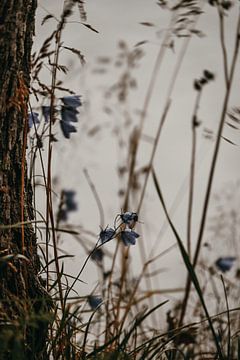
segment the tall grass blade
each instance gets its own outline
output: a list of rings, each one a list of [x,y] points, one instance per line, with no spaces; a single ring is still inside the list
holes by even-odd
[[[224,357],[215,331],[206,305],[203,296],[199,282],[193,266],[190,261],[189,257],[180,237],[172,221],[169,216],[163,197],[154,169],[152,169],[152,174],[155,187],[159,198],[168,221],[171,228],[176,238],[182,257],[182,258],[187,269],[192,282],[194,285],[205,313],[211,330],[216,347],[218,356],[219,356],[219,359],[224,360]]]

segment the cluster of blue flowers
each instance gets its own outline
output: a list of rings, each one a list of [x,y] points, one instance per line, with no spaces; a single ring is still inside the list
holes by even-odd
[[[136,245],[136,240],[140,235],[133,230],[137,221],[138,221],[138,217],[137,213],[131,212],[125,212],[116,216],[113,228],[108,226],[104,229],[101,229],[99,236],[98,241],[94,249],[91,254],[91,259],[95,261],[100,266],[102,266],[103,256],[104,258],[104,253],[102,249],[102,245],[117,237],[121,240],[124,246]],[[120,222],[117,226],[116,224],[119,219]]]
[[[60,127],[65,138],[69,139],[71,133],[77,132],[76,126],[72,124],[78,122],[78,116],[79,112],[78,109],[82,104],[81,100],[79,95],[72,95],[70,96],[66,96],[60,99],[62,103],[60,110],[56,107],[52,110],[56,113],[60,113]],[[32,112],[28,114],[28,121],[29,129],[31,129],[35,123],[37,125],[40,123],[39,114],[40,113]],[[48,123],[50,118],[50,110],[51,112],[50,106],[42,106],[42,114],[44,118],[45,123]]]
[[[121,221],[120,225],[116,226],[113,228],[107,226],[105,229],[102,229],[99,235],[100,240],[102,244],[107,242],[118,236],[120,236],[120,238],[125,246],[134,245],[136,244],[136,239],[140,236],[132,229],[136,226],[135,225],[138,220],[138,216],[136,213],[132,212],[126,212],[117,216],[118,217],[119,217]]]
[[[80,98],[80,96],[66,96],[61,99],[64,105],[62,106],[61,107],[61,115],[60,126],[62,131],[65,138],[69,139],[70,137],[70,133],[73,133],[77,131],[75,126],[71,123],[75,123],[79,121],[78,120],[77,116],[80,112],[76,109],[82,105]]]
[[[117,237],[119,237],[124,245],[125,246],[136,245],[136,240],[140,235],[133,230],[138,220],[138,215],[134,212],[125,212],[116,216],[113,228],[108,226],[104,229],[101,229],[98,241],[94,250],[91,254],[91,259],[95,261],[100,265],[101,265],[103,259],[104,253],[102,249],[102,245]],[[103,301],[101,297],[92,295],[91,294],[87,299],[90,307],[93,311],[99,308]],[[120,222],[117,226],[116,223],[119,219]],[[107,276],[108,272],[103,274]]]

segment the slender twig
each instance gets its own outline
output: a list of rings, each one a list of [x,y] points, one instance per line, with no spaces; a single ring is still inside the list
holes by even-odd
[[[109,339],[108,340],[109,328],[109,324],[110,318],[109,305],[110,301],[109,301],[111,289],[112,282],[112,278],[113,272],[117,257],[118,251],[120,246],[120,242],[118,241],[116,245],[114,253],[109,277],[108,282],[107,293],[107,297],[108,301],[106,301],[105,314],[106,312],[106,320],[105,339],[105,343],[107,343]]]
[[[100,220],[100,225],[103,229],[105,223],[104,216],[104,210],[102,204],[102,203],[94,185],[87,170],[88,169],[83,169],[84,174],[89,185],[92,191],[94,197],[96,201],[99,212]]]
[[[228,60],[226,46],[225,42],[224,29],[224,14],[223,10],[219,4],[217,6],[218,10],[219,18],[220,25],[219,23],[220,31],[220,39],[223,56],[223,63],[224,71],[225,83],[227,89],[229,83],[228,72]]]
[[[168,99],[168,102],[167,102],[163,113],[161,117],[154,142],[152,151],[148,166],[148,169],[145,178],[144,183],[140,197],[140,200],[138,205],[137,212],[138,213],[140,212],[143,200],[145,193],[146,188],[149,176],[153,163],[154,158],[159,140],[163,127],[164,124],[171,104],[171,99]]]
[[[230,320],[229,305],[228,301],[227,290],[225,284],[224,279],[221,273],[221,279],[223,286],[225,298],[226,306],[227,315],[228,329],[227,346],[227,359],[231,359],[231,325]]]
[[[194,181],[195,173],[196,151],[196,129],[198,125],[197,113],[199,106],[202,90],[201,90],[197,92],[192,119],[192,125],[191,123],[192,131],[192,143],[191,164],[190,173],[189,194],[188,206],[187,221],[187,246],[189,258],[191,259],[191,238],[192,216],[193,200],[194,192]]]

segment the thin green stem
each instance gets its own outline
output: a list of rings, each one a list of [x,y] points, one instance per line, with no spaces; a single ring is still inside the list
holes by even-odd
[[[202,90],[201,90],[197,92],[192,119],[192,125],[191,123],[192,131],[192,145],[191,162],[190,173],[189,194],[188,208],[187,219],[187,248],[189,257],[191,260],[191,239],[192,217],[193,201],[194,193],[194,183],[195,173],[196,151],[196,129],[198,125],[197,113],[199,106]]]

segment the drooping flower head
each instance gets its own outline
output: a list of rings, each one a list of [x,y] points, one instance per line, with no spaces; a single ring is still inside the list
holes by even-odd
[[[132,229],[135,225],[138,220],[138,214],[134,212],[127,212],[120,214],[120,217],[123,223],[124,224],[128,226],[128,227]]]
[[[134,245],[136,244],[136,240],[140,235],[135,232],[136,231],[130,230],[125,230],[120,232],[120,237],[122,241],[125,246]]]
[[[68,218],[68,213],[72,211],[76,211],[78,208],[77,202],[76,202],[75,198],[76,192],[72,190],[64,190],[62,191],[63,199],[63,205],[60,210],[58,215],[60,220],[62,221],[66,221]]]
[[[79,111],[77,109],[65,106],[62,106],[61,113],[62,121],[66,122],[67,123],[74,122],[78,122],[78,120],[77,116],[79,113]]]
[[[50,117],[50,108],[52,107],[48,106],[42,106],[42,113],[46,124],[47,122],[48,124]]]
[[[99,235],[100,240],[102,244],[109,241],[114,238],[115,234],[116,236],[116,232],[113,228],[107,227],[104,229],[102,229]]]
[[[219,270],[223,272],[227,272],[227,271],[231,270],[232,266],[233,266],[236,259],[236,257],[220,257],[220,258],[216,260],[215,264]]]
[[[80,96],[76,95],[72,96],[66,96],[62,98],[61,99],[64,105],[62,105],[61,110],[61,115],[60,126],[62,131],[65,138],[69,139],[71,133],[77,132],[77,131],[76,127],[71,123],[75,122],[75,124],[78,120],[77,116],[79,112],[79,111],[76,109],[82,105],[80,98]]]
[[[60,120],[60,126],[62,131],[65,138],[69,139],[70,137],[70,133],[76,133],[77,131],[77,129],[71,124],[70,124],[67,122]]]
[[[66,96],[62,98],[61,99],[65,106],[68,106],[74,108],[79,107],[83,104],[82,103],[80,99],[80,96],[78,95],[69,95],[71,96]]]
[[[90,295],[88,297],[88,302],[92,310],[94,310],[99,307],[102,302],[103,302],[102,298],[96,296]]]
[[[31,129],[34,123],[36,125],[40,123],[39,115],[40,114],[36,112],[32,112],[28,114],[28,121],[29,129]]]
[[[103,260],[104,254],[103,250],[100,248],[96,248],[98,249],[94,250],[91,256],[91,258],[92,260],[98,262],[96,263],[101,264]]]
[[[68,211],[76,211],[78,207],[76,202],[74,198],[75,198],[76,192],[73,190],[64,190],[63,193],[66,206]]]

